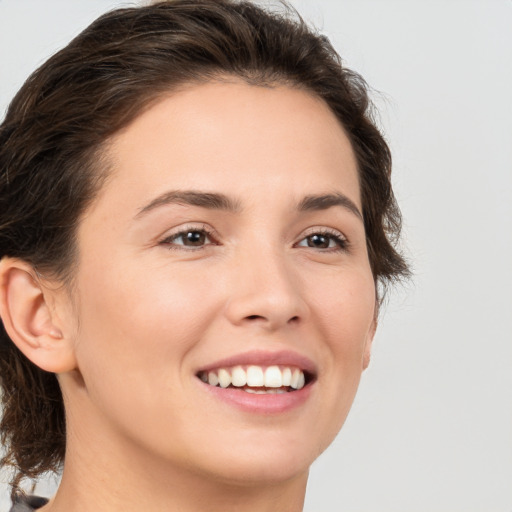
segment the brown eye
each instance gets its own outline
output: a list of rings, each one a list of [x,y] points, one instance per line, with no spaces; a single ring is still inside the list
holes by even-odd
[[[306,238],[308,247],[321,248],[329,248],[330,246],[331,239],[327,236],[319,234],[315,234],[310,236]]]
[[[201,248],[210,244],[214,243],[212,238],[206,230],[200,229],[187,229],[174,234],[162,241],[161,243],[171,248],[178,249],[191,248],[189,249],[197,248]]]
[[[206,239],[206,235],[204,232],[196,231],[189,231],[184,234],[180,235],[183,241],[183,245],[190,246],[199,246],[204,245]]]
[[[318,232],[307,236],[296,245],[299,247],[306,247],[323,250],[347,250],[348,241],[340,234],[327,232]]]

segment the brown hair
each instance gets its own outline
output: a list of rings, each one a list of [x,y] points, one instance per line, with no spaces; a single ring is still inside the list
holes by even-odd
[[[101,158],[101,151],[109,137],[125,126],[158,97],[178,86],[233,75],[255,85],[288,84],[311,92],[325,101],[345,128],[357,158],[369,259],[376,284],[382,285],[407,274],[407,266],[394,247],[400,232],[400,216],[390,183],[391,159],[388,147],[372,119],[367,86],[361,77],[344,67],[328,40],[307,26],[294,10],[286,6],[281,12],[264,10],[247,1],[221,0],[173,0],[144,7],[119,9],[101,17],[32,74],[12,102],[0,130],[0,257],[15,257],[27,261],[41,274],[50,274],[70,283],[75,257],[75,233],[78,222],[99,189],[108,170]],[[20,353],[0,325],[0,363],[3,409],[0,431],[5,450],[3,464],[14,468],[17,473],[14,484],[23,476],[34,478],[46,470],[58,470],[65,454],[65,418],[62,397],[56,377],[37,368]]]

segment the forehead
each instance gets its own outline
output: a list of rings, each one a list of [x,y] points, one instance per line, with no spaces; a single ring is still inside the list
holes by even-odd
[[[161,187],[229,191],[239,194],[263,181],[265,187],[282,188],[299,200],[305,190],[317,188],[334,188],[341,184],[344,192],[360,207],[357,166],[351,145],[340,123],[323,100],[303,90],[280,85],[265,87],[251,85],[235,80],[228,82],[214,82],[187,87],[163,97],[135,119],[132,123],[110,141],[108,155],[113,163],[113,177],[106,189],[115,190],[117,195],[126,184],[137,195],[151,196],[162,192]]]

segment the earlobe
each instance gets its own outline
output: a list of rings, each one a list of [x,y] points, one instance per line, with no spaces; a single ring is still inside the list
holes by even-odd
[[[10,258],[3,258],[0,262],[0,313],[6,332],[19,349],[26,357],[43,370],[55,373],[61,373],[75,369],[76,363],[71,340],[66,338],[54,310],[52,292],[43,285],[31,266],[26,262]]]

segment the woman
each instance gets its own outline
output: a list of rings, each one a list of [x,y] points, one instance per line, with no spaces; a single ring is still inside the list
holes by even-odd
[[[383,286],[408,272],[394,246],[401,222],[390,185],[390,151],[371,119],[366,86],[360,77],[343,67],[328,41],[291,14],[270,13],[248,2],[177,0],[107,13],[36,71],[13,100],[0,131],[0,313],[3,325],[0,360],[4,402],[1,428],[6,454],[3,464],[14,468],[13,493],[15,511],[207,510],[302,511],[309,466],[340,430],[353,400],[362,371],[368,364]],[[18,491],[19,480],[62,468],[62,480],[56,496],[49,500],[26,497]]]

